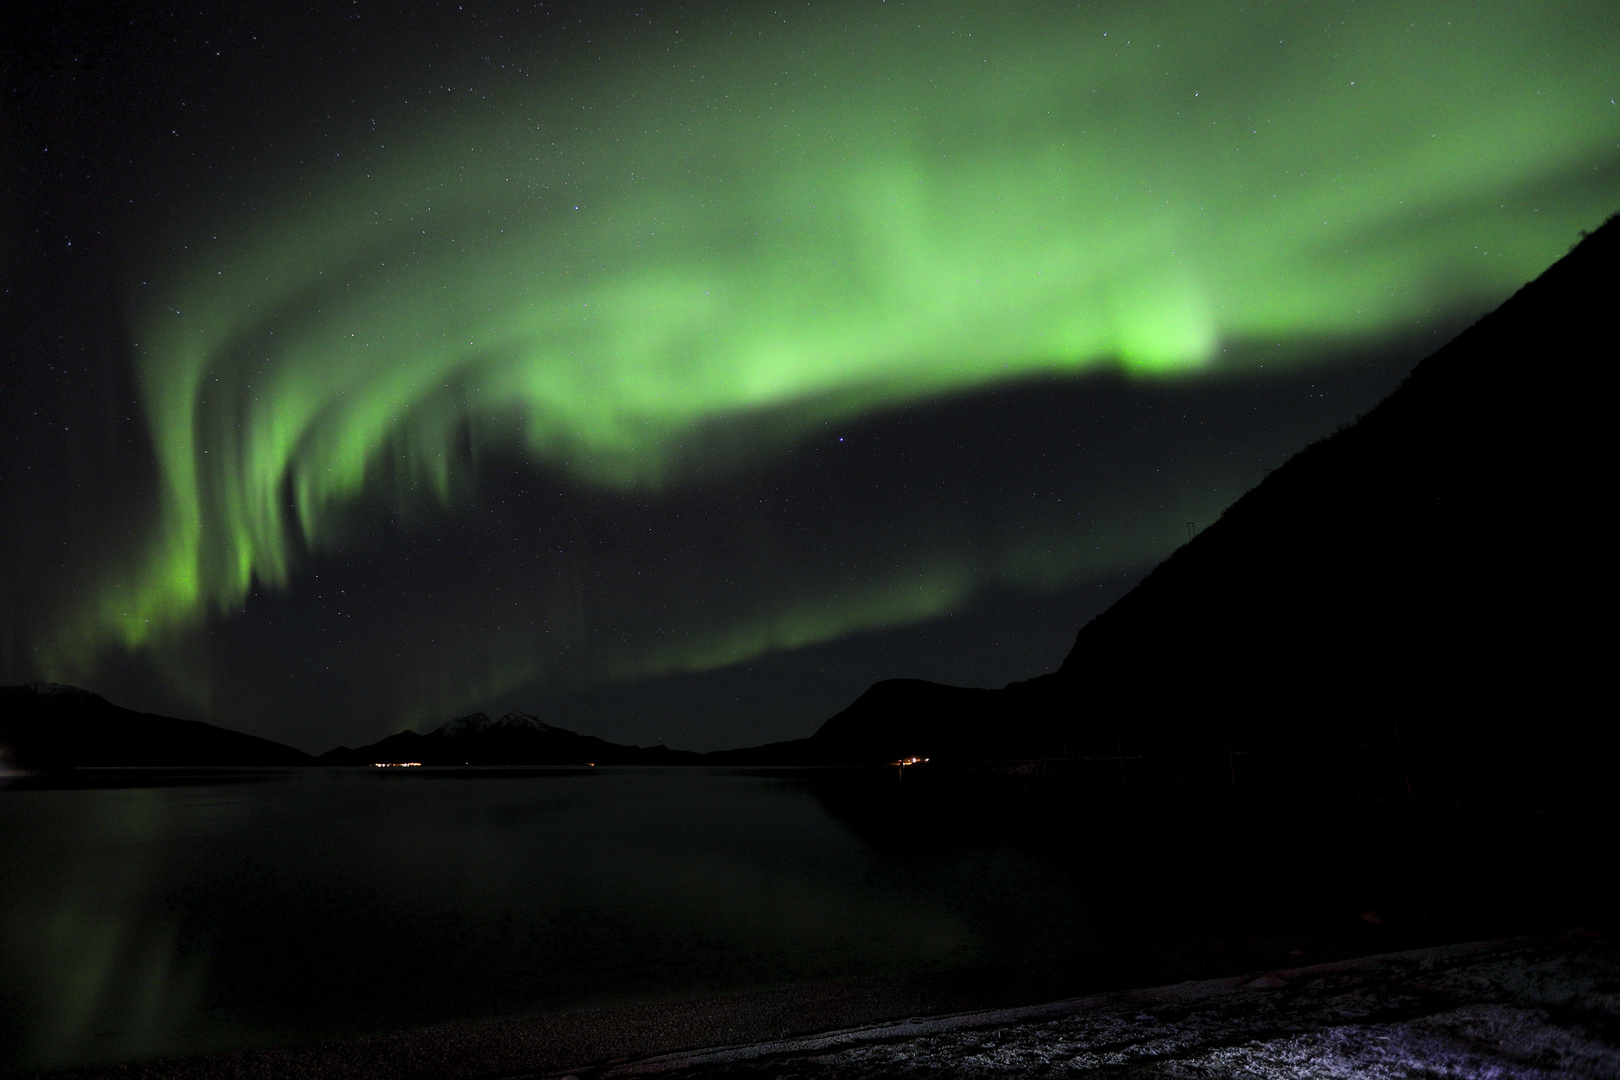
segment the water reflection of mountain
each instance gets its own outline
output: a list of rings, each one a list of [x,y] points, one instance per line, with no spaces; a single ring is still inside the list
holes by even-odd
[[[1212,948],[1283,935],[1341,935],[1346,954],[1391,940],[1465,940],[1613,917],[1606,875],[1590,865],[1589,853],[1613,827],[1614,813],[1584,808],[1528,815],[1517,809],[1443,804],[1365,792],[1120,782],[1101,784],[1052,772],[929,766],[917,768],[804,769],[804,782],[829,814],[889,860],[924,862],[949,852],[979,860],[986,875],[1001,873],[995,852],[1017,851],[1062,868],[1107,934],[1135,941],[1197,938]],[[1546,864],[1564,867],[1559,889],[1549,890],[1541,876],[1503,873],[1504,851],[1536,851]]]

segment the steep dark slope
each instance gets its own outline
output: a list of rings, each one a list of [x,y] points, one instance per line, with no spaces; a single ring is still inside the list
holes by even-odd
[[[1599,523],[1608,489],[1608,368],[1620,355],[1613,323],[1620,293],[1620,219],[1612,219],[1534,282],[1421,364],[1392,395],[1361,420],[1293,457],[1101,616],[1084,626],[1060,671],[995,693],[900,681],[879,684],[808,740],[728,754],[736,760],[876,761],[911,752],[961,759],[1044,755],[1143,756],[1144,762],[1209,756],[1203,775],[1227,777],[1266,758],[1274,774],[1360,784],[1369,768],[1431,790],[1604,784],[1616,745],[1602,653],[1613,590]]]
[[[1083,628],[1058,674],[1015,689],[1051,721],[1097,735],[1125,726],[1142,745],[1179,749],[1216,741],[1234,728],[1240,742],[1322,751],[1399,736],[1431,782],[1463,785],[1585,782],[1612,768],[1613,724],[1602,654],[1613,579],[1598,525],[1609,484],[1607,370],[1620,355],[1613,322],[1620,291],[1620,219],[1612,219],[1543,275],[1420,365],[1392,395],[1357,423],[1296,455],[1116,604]]]
[[[51,684],[0,687],[0,762],[13,768],[38,769],[102,766],[240,766],[312,764],[315,758],[296,749],[272,741],[198,722],[137,712],[119,707],[86,690]]]

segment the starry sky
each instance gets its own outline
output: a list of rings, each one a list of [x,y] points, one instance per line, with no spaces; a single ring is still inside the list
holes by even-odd
[[[5,281],[0,402],[0,679],[74,682],[130,706],[209,720],[318,751],[473,711],[515,708],[615,741],[709,749],[803,736],[881,676],[996,686],[1055,668],[1081,625],[1290,454],[1376,404],[1423,355],[1534,276],[1620,204],[1620,10],[1592,2],[1176,3],[390,4],[42,4],[25,9],[6,56],[0,225]]]

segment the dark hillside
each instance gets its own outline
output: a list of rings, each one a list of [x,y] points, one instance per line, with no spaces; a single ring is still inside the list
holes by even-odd
[[[368,765],[382,763],[416,763],[424,765],[525,766],[564,765],[656,765],[679,764],[697,760],[699,755],[658,746],[646,748],[622,745],[550,725],[532,715],[512,712],[495,721],[482,712],[448,721],[425,735],[407,730],[355,750],[343,746],[322,755],[319,762],[330,765]]]
[[[1612,570],[1599,552],[1597,525],[1609,482],[1605,372],[1620,354],[1613,317],[1620,286],[1620,219],[1612,219],[1543,275],[1420,365],[1392,395],[1357,423],[1296,455],[1116,604],[1082,629],[1059,673],[1023,688],[1026,697],[1045,698],[1065,727],[1125,729],[1140,746],[1183,749],[1226,740],[1319,752],[1396,741],[1425,786],[1542,786],[1601,778],[1612,767],[1613,707],[1600,672],[1604,617],[1612,597]]]
[[[993,744],[998,752],[1008,752],[1020,744],[1007,744],[1000,733],[986,726],[987,718],[994,715],[1006,693],[989,689],[964,688],[911,679],[894,679],[877,682],[837,715],[825,722],[812,737],[746,749],[714,752],[704,755],[704,763],[791,764],[864,764],[893,761],[912,756],[961,760],[979,757]],[[1039,748],[1026,745],[1025,749],[1034,752]]]
[[[1421,364],[1389,398],[1360,420],[1290,459],[1111,608],[1082,628],[1060,671],[995,693],[900,681],[879,684],[808,740],[769,749],[775,759],[873,761],[896,757],[902,745],[954,759],[1043,756],[1131,759],[1134,771],[1222,781],[1263,768],[1294,781],[1493,793],[1570,791],[1607,783],[1615,749],[1613,707],[1601,662],[1613,590],[1599,526],[1609,488],[1607,369],[1620,355],[1613,315],[1620,292],[1620,219],[1612,219],[1536,280]]]
[[[198,722],[132,711],[112,704],[93,692],[49,683],[0,687],[0,765],[26,769],[54,769],[78,767],[212,766],[271,766],[312,764],[315,758],[294,748],[265,739]]]

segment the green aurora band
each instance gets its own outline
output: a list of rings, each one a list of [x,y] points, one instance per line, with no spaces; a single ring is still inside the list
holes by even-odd
[[[714,477],[747,461],[702,451],[704,432],[735,417],[768,416],[754,458],[780,453],[814,425],[1004,381],[1118,368],[1144,378],[1219,378],[1245,347],[1373,340],[1493,305],[1615,208],[1620,9],[1578,0],[1521,4],[849,5],[815,22],[690,33],[657,64],[621,62],[542,93],[518,77],[413,129],[365,114],[323,172],[234,193],[252,213],[210,214],[143,266],[133,289],[135,356],[162,489],[149,531],[62,626],[49,665],[82,672],[108,647],[152,648],[241,607],[252,586],[288,587],[300,552],[328,545],[356,498],[447,503],[471,481],[462,447],[518,453],[576,483],[650,492]],[[910,597],[889,580],[850,581],[807,616],[802,595],[749,622],[806,624],[780,633],[724,629],[664,666],[699,667],[945,609],[1006,568],[989,567]],[[514,661],[492,681],[513,686],[534,670]],[[1074,580],[1099,566],[1049,568],[1052,581]]]

